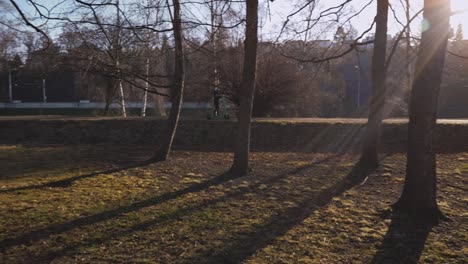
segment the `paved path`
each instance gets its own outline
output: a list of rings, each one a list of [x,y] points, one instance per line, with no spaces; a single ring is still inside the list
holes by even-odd
[[[367,119],[363,118],[256,118],[255,121],[266,122],[300,122],[309,123],[307,122],[314,123],[367,123]],[[468,119],[438,119],[437,123],[448,124],[468,124]],[[391,119],[387,119],[383,122],[388,123],[396,123],[394,124],[403,123],[407,123],[409,119],[405,118],[393,118]]]
[[[33,120],[123,120],[130,119],[128,120],[151,119],[163,119],[158,117],[148,117],[144,118],[140,117],[130,117],[126,118],[120,117],[89,117],[67,116],[0,116],[0,121],[9,120],[22,120],[26,121]],[[366,123],[368,119],[362,118],[254,118],[254,121],[259,122],[274,122],[307,123]],[[468,119],[439,119],[437,123],[446,124],[468,124]],[[386,119],[385,123],[397,124],[402,123],[407,123],[409,119],[401,118],[394,118],[390,119]],[[182,120],[197,120],[195,119],[186,119],[182,118]],[[216,120],[219,121],[225,121],[223,120]],[[215,121],[209,121],[212,122],[217,122]]]

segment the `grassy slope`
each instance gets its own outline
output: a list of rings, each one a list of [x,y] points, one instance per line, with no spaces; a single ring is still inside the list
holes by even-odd
[[[330,193],[351,170],[355,157],[296,153],[253,153],[253,176],[233,180],[218,178],[229,166],[231,155],[223,153],[176,152],[167,163],[118,170],[151,153],[151,149],[140,147],[97,145],[45,147],[0,146],[0,263],[82,262],[195,263],[224,263],[245,261],[251,263],[366,263],[388,259],[397,263],[420,257],[420,263],[462,263],[468,256],[468,216],[466,212],[468,177],[468,153],[448,154],[439,157],[439,202],[442,210],[453,220],[432,228],[422,228],[389,215],[389,205],[398,198],[404,175],[404,156],[398,154],[387,157],[379,171],[371,175],[363,185],[357,186],[336,197]]]

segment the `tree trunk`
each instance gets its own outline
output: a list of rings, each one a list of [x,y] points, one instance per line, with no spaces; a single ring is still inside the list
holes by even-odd
[[[377,0],[376,29],[372,62],[372,93],[369,111],[368,121],[363,150],[359,164],[360,165],[366,168],[375,168],[379,165],[378,153],[378,149],[380,138],[385,103],[386,87],[385,83],[386,77],[385,62],[386,64],[387,34],[388,13],[389,5],[388,0]]]
[[[180,13],[180,0],[173,0],[173,17],[172,22],[173,26],[175,49],[175,57],[174,55],[175,68],[173,88],[171,91],[171,101],[172,105],[166,127],[160,139],[160,144],[152,159],[150,161],[156,162],[165,161],[168,157],[176,131],[179,119],[183,99],[183,95],[185,74],[184,68],[183,37]]]
[[[117,0],[116,3],[116,11],[117,21],[116,21],[118,29],[117,34],[115,41],[114,47],[115,51],[115,55],[117,74],[118,78],[119,92],[121,106],[122,116],[127,118],[124,91],[122,81],[121,71],[120,67],[121,47],[121,34],[120,11],[120,7],[119,0]]]
[[[107,81],[104,98],[105,100],[105,106],[104,110],[103,115],[106,116],[109,114],[110,106],[112,104],[114,92],[114,88],[115,84],[113,79],[108,79]]]
[[[143,102],[143,106],[141,116],[144,117],[146,116],[147,105],[148,95],[149,83],[148,78],[149,80],[149,58],[147,58],[146,61],[146,81],[145,86],[146,90],[144,91]]]
[[[106,116],[109,114],[110,102],[106,101],[105,104],[105,106],[103,111],[103,115]]]
[[[436,157],[433,144],[437,115],[437,105],[445,60],[449,31],[449,22],[451,10],[450,5],[450,0],[424,0],[424,18],[426,27],[423,32],[416,66],[416,72],[410,99],[410,104],[406,177],[402,194],[399,200],[395,205],[395,209],[409,212],[430,220],[435,220],[442,216],[438,208],[436,197]]]
[[[154,94],[152,98],[153,98],[153,104],[156,117],[157,116],[162,117],[166,117],[167,115],[165,108],[165,103],[163,97],[159,95],[155,94]]]
[[[258,0],[247,0],[247,6],[246,15],[247,19],[246,24],[246,35],[244,47],[244,57],[243,74],[240,91],[240,103],[237,139],[234,154],[234,160],[230,172],[233,176],[243,176],[248,174],[249,168],[250,131],[251,125],[251,119],[254,95],[255,90],[256,70],[258,36]]]
[[[218,63],[217,42],[217,38],[216,28],[214,28],[218,25],[214,25],[217,23],[217,13],[216,15],[217,10],[215,7],[215,1],[211,0],[211,6],[210,4],[211,14],[211,38],[213,54],[213,77],[214,75],[213,82],[213,86],[214,90],[217,90],[219,85],[218,67]]]
[[[407,24],[406,33],[405,31],[406,39],[406,49],[407,63],[406,67],[407,85],[409,91],[412,85],[411,58],[411,24],[410,26],[411,21],[410,12],[411,8],[410,4],[410,0],[406,0],[406,7],[405,12]]]
[[[125,102],[123,86],[122,81],[121,79],[118,80],[119,84],[119,92],[121,104],[122,115],[123,117],[127,117],[126,109],[126,105]]]

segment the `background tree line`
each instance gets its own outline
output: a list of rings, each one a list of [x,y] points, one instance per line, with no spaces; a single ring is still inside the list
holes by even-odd
[[[23,101],[42,101],[41,80],[46,80],[48,102],[88,100],[109,104],[115,102],[122,104],[122,100],[133,102],[144,102],[147,97],[144,90],[147,86],[161,94],[151,96],[159,115],[164,115],[166,111],[161,106],[169,94],[168,89],[173,73],[174,42],[168,25],[164,4],[160,1],[149,1],[120,9],[118,17],[113,7],[109,7],[110,11],[94,14],[79,22],[61,21],[60,27],[47,42],[38,34],[19,32],[7,27],[2,27],[0,83],[0,99],[8,102],[8,70],[13,69],[14,88],[13,97]],[[366,115],[372,81],[371,72],[372,43],[333,60],[317,63],[302,62],[296,58],[314,58],[322,54],[335,54],[348,47],[359,33],[352,27],[336,24],[330,28],[335,32],[332,40],[324,40],[317,37],[309,40],[259,41],[259,55],[253,115],[261,117],[269,116],[290,117],[341,117]],[[219,2],[217,19],[215,27],[210,27],[209,22],[190,22],[185,31],[184,41],[186,73],[185,82],[185,102],[211,102],[214,79],[218,79],[220,89],[235,106],[239,104],[238,93],[240,85],[243,53],[242,30],[238,27],[231,27],[240,17],[239,10],[233,7],[223,7]],[[399,67],[403,64],[413,65],[419,42],[419,36],[411,36],[411,49],[412,55],[408,56],[406,42],[401,40],[397,43],[388,72],[388,103],[385,111],[387,116],[407,116],[409,92],[406,73]],[[466,95],[468,81],[464,78],[467,61],[451,55],[447,62],[440,106],[440,115],[448,117],[458,117],[468,114],[468,109],[459,99]],[[453,40],[449,45],[461,55],[467,55],[462,47],[468,45],[463,39],[463,30],[460,25],[451,36]],[[133,13],[145,18],[143,24],[162,27],[156,32],[142,26],[137,31],[131,22],[121,18]],[[398,40],[396,36],[388,39],[388,52]],[[118,61],[113,57],[118,57],[121,70],[120,77],[114,64]],[[212,70],[214,62],[218,65],[216,77]],[[121,83],[123,96],[119,94]],[[82,7],[84,14],[89,8]]]

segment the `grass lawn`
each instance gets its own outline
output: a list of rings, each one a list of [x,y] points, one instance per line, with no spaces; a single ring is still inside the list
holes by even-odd
[[[439,205],[450,220],[433,227],[421,226],[402,217],[391,215],[389,207],[398,198],[404,179],[405,157],[401,154],[388,155],[383,161],[383,165],[362,184],[339,193],[335,192],[352,168],[357,156],[349,155],[257,152],[252,155],[252,176],[231,180],[222,176],[229,167],[232,155],[225,153],[187,152],[175,151],[168,162],[143,166],[131,166],[151,154],[151,148],[140,146],[84,145],[72,146],[24,146],[2,145],[0,151],[0,263],[279,263],[415,263],[418,258],[420,263],[466,263],[468,256],[468,153],[443,154],[438,156],[439,188]]]

